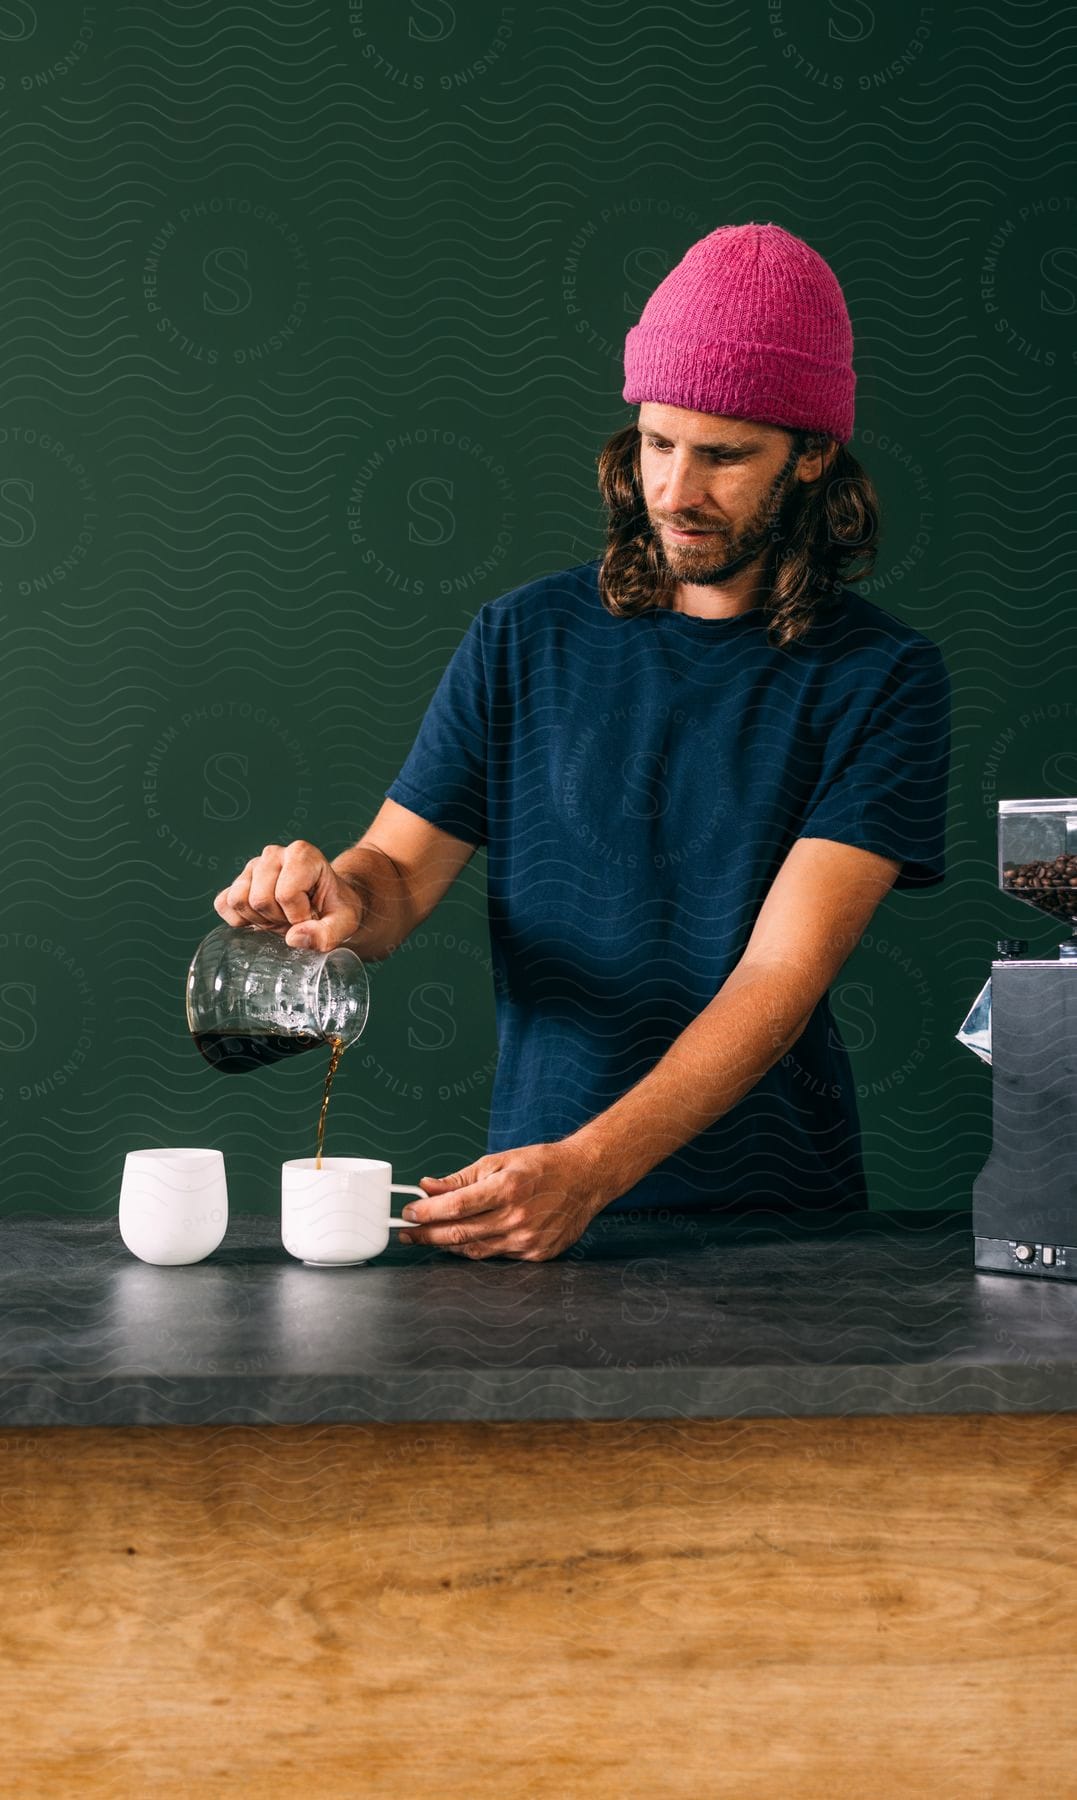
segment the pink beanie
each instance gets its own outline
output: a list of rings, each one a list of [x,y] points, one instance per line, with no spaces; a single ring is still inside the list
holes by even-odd
[[[694,244],[655,290],[626,339],[624,400],[668,404],[690,410],[824,432],[845,444],[853,433],[855,376],[852,366],[852,330],[841,287],[830,267],[812,247],[774,223],[750,223],[720,227]]]

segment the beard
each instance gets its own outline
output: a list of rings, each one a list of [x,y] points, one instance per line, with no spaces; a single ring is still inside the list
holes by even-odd
[[[715,533],[695,543],[668,540],[651,517],[651,529],[658,561],[673,580],[699,586],[721,586],[764,553],[773,551],[784,534],[784,520],[793,510],[796,452],[792,450],[749,518],[736,528],[722,522],[700,521],[685,524],[686,529],[697,527]]]

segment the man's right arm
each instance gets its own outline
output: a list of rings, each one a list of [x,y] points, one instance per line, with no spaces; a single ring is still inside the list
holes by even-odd
[[[388,956],[430,914],[479,846],[453,836],[387,797],[372,824],[354,846],[332,859],[331,868],[355,888],[363,902],[363,919],[357,931],[345,943],[359,955],[374,962]]]
[[[293,947],[312,946],[323,951],[345,945],[371,961],[385,958],[429,915],[478,845],[454,836],[387,798],[370,828],[356,844],[331,862],[319,848],[302,839],[287,846],[267,845],[214,900],[215,910],[232,926],[250,925],[279,931]]]

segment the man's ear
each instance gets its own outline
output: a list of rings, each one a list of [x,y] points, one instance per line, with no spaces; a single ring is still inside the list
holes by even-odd
[[[798,478],[804,483],[811,483],[821,480],[829,468],[839,448],[837,440],[827,436],[822,436],[819,442],[813,447],[804,451],[797,469]]]

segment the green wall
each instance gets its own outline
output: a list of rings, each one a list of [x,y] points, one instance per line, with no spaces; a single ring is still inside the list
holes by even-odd
[[[228,1080],[205,1066],[185,1030],[183,977],[219,890],[264,843],[306,836],[333,855],[364,831],[401,763],[441,670],[479,604],[524,581],[596,554],[602,537],[593,459],[608,433],[635,415],[620,399],[622,338],[650,292],[690,243],[720,223],[771,219],[806,237],[838,271],[856,332],[857,453],[876,479],[886,508],[883,554],[866,592],[941,643],[957,690],[948,881],[941,891],[889,898],[832,993],[857,1069],[875,1204],[963,1204],[988,1147],[990,1073],[952,1039],[1002,932],[1051,948],[1055,930],[995,889],[995,799],[1077,793],[1074,663],[1074,117],[1071,68],[1077,12],[1056,5],[888,6],[843,0],[465,5],[462,0],[155,0],[155,4],[0,3],[0,130],[3,149],[0,373],[0,595],[4,640],[4,880],[0,1017],[4,1208],[72,1214],[113,1208],[128,1147],[206,1143],[226,1151],[233,1209],[275,1211],[281,1158],[312,1151],[324,1059]],[[368,1031],[341,1066],[328,1121],[328,1150],[391,1157],[398,1180],[445,1172],[481,1152],[496,1047],[481,852],[416,939],[375,971]]]

